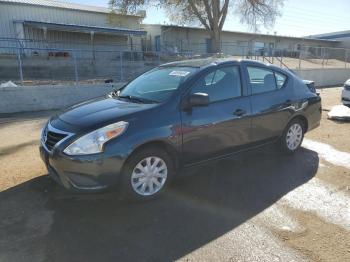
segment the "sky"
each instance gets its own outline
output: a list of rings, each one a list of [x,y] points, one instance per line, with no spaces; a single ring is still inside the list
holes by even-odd
[[[350,30],[350,0],[285,0],[283,8],[281,10],[282,15],[276,19],[275,27],[269,28],[260,28],[260,33],[265,33],[274,34],[275,32],[279,35],[292,36],[305,36],[345,30]],[[163,10],[155,8],[147,8],[147,15],[143,22],[151,24],[173,24],[167,17]],[[232,12],[228,14],[224,27],[224,30],[250,32],[250,28],[245,25],[242,25],[237,17]],[[108,6],[108,0],[65,0],[63,1],[106,7]]]

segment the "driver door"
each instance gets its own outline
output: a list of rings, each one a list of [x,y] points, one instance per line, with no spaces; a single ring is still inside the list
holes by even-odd
[[[200,77],[191,88],[189,95],[196,93],[205,93],[209,95],[209,105],[205,106],[194,106],[181,112],[182,120],[183,153],[184,165],[190,165],[203,161],[220,157],[227,155],[241,148],[249,142],[251,123],[249,117],[251,113],[250,98],[247,96],[243,96],[240,68],[238,65],[231,65],[217,68]]]

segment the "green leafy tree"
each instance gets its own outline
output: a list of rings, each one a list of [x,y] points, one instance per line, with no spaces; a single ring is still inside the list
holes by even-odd
[[[272,26],[275,22],[276,17],[280,15],[280,10],[284,0],[110,0],[109,4],[113,11],[116,9],[126,13],[134,13],[149,6],[156,6],[165,10],[170,20],[178,24],[201,24],[209,33],[211,41],[211,52],[215,53],[220,52],[220,44],[221,34],[228,12],[238,16],[240,19],[241,23],[249,25],[256,32],[260,26],[268,27]]]

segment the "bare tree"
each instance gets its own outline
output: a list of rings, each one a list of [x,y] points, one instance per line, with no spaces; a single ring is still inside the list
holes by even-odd
[[[117,9],[127,13],[131,13],[135,12],[139,9],[149,6],[156,6],[165,10],[169,16],[170,20],[182,25],[196,22],[202,25],[209,33],[211,41],[211,52],[214,53],[220,52],[220,46],[221,34],[228,12],[232,12],[239,17],[241,22],[247,24],[256,31],[260,25],[267,27],[273,25],[277,16],[280,14],[279,12],[284,0],[110,0],[109,4],[112,9]]]

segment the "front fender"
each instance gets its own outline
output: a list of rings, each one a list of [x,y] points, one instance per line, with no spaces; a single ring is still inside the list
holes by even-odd
[[[121,137],[109,142],[105,147],[105,152],[111,154],[115,156],[117,155],[125,160],[138,148],[142,146],[153,142],[158,143],[162,143],[170,147],[178,154],[180,154],[182,149],[182,143],[181,126],[163,126],[158,128],[154,128],[144,129],[140,131],[135,132],[127,136]]]

